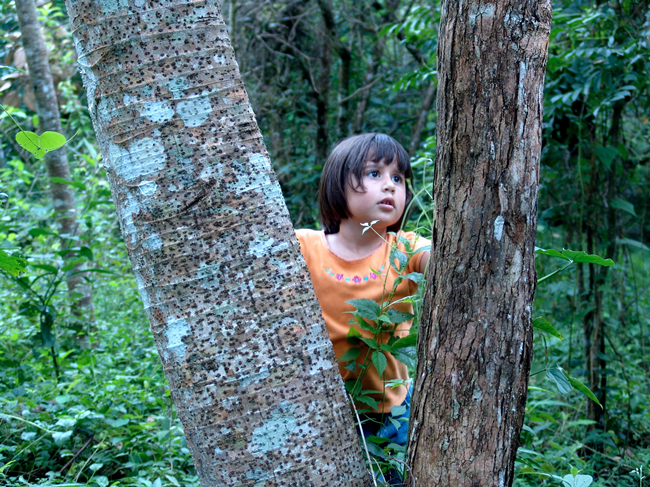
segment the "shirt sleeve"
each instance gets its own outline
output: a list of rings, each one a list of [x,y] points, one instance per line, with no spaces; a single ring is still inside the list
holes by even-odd
[[[427,247],[430,252],[431,240],[425,238],[418,235],[414,232],[405,232],[403,235],[411,244],[413,250],[416,251],[423,248]],[[407,269],[407,273],[415,272],[419,272],[421,260],[425,253],[424,250],[415,254],[409,261]]]

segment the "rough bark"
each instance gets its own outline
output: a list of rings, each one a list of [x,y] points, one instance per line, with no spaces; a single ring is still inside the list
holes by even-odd
[[[369,484],[343,385],[277,181],[240,76],[218,2],[73,0],[67,3],[90,111],[125,241],[167,379],[203,486],[365,485]]]
[[[50,131],[63,133],[54,84],[49,65],[49,56],[44,37],[43,37],[34,0],[16,0],[15,4],[21,32],[21,38],[29,71],[30,81],[34,91],[36,107],[41,132]],[[58,232],[64,238],[63,244],[66,248],[71,242],[65,238],[78,235],[78,226],[75,197],[71,186],[50,181],[50,192],[56,217]],[[85,264],[77,263],[66,279],[69,294],[81,293],[82,297],[73,301],[73,313],[80,321],[77,332],[79,343],[84,347],[89,344],[85,322],[93,318],[93,308],[91,288],[84,284],[83,275],[79,273],[85,269]],[[65,148],[47,153],[44,157],[48,176],[70,180],[70,172]]]
[[[411,414],[408,459],[418,486],[503,486],[512,484],[514,463],[524,414],[532,343],[531,309],[536,280],[534,254],[543,100],[543,83],[551,21],[551,0],[514,0],[454,2],[443,0],[438,53],[438,145],[434,181],[435,210],[432,241],[433,253],[429,265],[418,348],[418,363]]]

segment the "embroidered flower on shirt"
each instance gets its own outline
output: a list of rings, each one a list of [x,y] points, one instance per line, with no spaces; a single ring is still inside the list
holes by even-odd
[[[376,280],[380,275],[374,272],[369,272],[368,276],[362,276],[356,275],[353,277],[347,277],[341,273],[337,273],[333,272],[330,268],[325,268],[325,272],[329,275],[333,277],[338,281],[342,281],[349,282],[356,284],[369,281],[369,279]],[[383,271],[385,267],[383,265],[378,272]]]

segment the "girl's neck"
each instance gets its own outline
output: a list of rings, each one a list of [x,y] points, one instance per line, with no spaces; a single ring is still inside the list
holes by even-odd
[[[340,221],[339,232],[335,234],[327,234],[326,239],[330,250],[339,257],[345,260],[356,260],[364,258],[370,255],[383,245],[386,238],[386,229],[376,229],[376,232],[370,229],[363,233],[364,227],[350,218]]]

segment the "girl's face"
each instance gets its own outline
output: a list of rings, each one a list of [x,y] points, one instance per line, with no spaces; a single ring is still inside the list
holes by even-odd
[[[346,186],[346,202],[351,215],[350,219],[355,223],[368,223],[377,220],[373,228],[379,231],[383,230],[398,222],[405,210],[406,192],[406,182],[403,174],[398,170],[398,163],[394,159],[388,166],[382,161],[369,160],[364,165],[362,182],[364,190],[359,183],[354,187]]]

